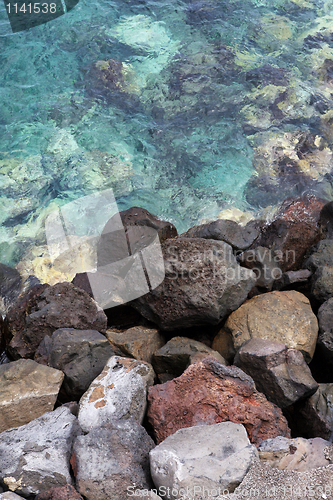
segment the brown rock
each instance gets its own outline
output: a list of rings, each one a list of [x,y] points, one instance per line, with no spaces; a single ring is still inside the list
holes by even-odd
[[[288,348],[300,350],[304,356],[306,361],[309,362],[314,354],[318,331],[318,323],[316,317],[312,311],[309,301],[304,295],[296,291],[275,291],[254,297],[245,303],[238,309],[229,316],[224,326],[224,331],[232,334],[236,351],[240,348],[244,341],[254,337],[285,344]]]
[[[7,353],[15,359],[22,357],[31,358],[45,335],[51,336],[54,331],[60,328],[91,329],[101,332],[105,332],[107,324],[107,319],[104,313],[94,300],[82,290],[69,283],[58,283],[54,286],[38,285],[34,287],[14,304],[5,318],[4,329],[4,336]]]
[[[272,221],[263,228],[261,234],[252,247],[254,248],[261,246],[271,249],[274,256],[278,261],[283,272],[290,270],[297,270],[301,268],[307,251],[323,237],[318,223],[321,210],[326,202],[313,196],[304,196],[297,199],[287,199],[282,205],[280,209]]]
[[[44,492],[37,495],[36,500],[83,500],[83,497],[70,485],[66,485],[62,487],[56,487]]]
[[[287,422],[280,409],[272,403],[268,402],[264,395],[256,391],[254,381],[236,366],[226,367],[213,358],[209,357],[204,360],[192,365],[179,377],[162,385],[156,385],[150,388],[148,398],[149,403],[148,414],[148,419],[153,428],[156,439],[159,443],[179,429],[199,425],[230,421],[244,425],[252,443],[258,445],[265,439],[272,438],[281,435],[289,437],[290,433]]]
[[[145,361],[151,363],[153,353],[162,347],[165,343],[164,337],[156,329],[148,328],[141,326],[135,326],[124,331],[120,331],[113,329],[108,329],[106,332],[106,336],[113,348],[116,354],[122,356],[129,356],[139,360]]]
[[[223,328],[221,328],[216,335],[213,340],[212,345],[212,349],[220,353],[223,358],[230,364],[232,364],[234,357],[236,353],[233,340],[233,337],[230,331],[227,331]]]
[[[45,366],[39,364],[31,360],[20,359],[20,360],[2,365],[0,365],[0,433],[10,428],[22,426],[39,417],[45,413],[53,410],[64,376],[61,371]]]
[[[132,207],[127,210],[121,211],[120,216],[125,229],[129,226],[145,226],[150,227],[157,230],[159,236],[160,242],[170,238],[173,238],[177,236],[177,231],[175,226],[170,222],[162,220],[152,214],[147,210],[143,208],[137,207]]]

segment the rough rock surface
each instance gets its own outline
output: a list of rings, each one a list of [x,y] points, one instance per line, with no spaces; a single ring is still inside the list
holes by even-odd
[[[329,300],[333,295],[333,240],[329,239],[320,241],[314,248],[304,265],[314,273],[312,277],[312,286],[311,291],[313,295],[318,301],[323,302]]]
[[[128,495],[128,488],[137,489],[150,489],[152,485],[149,470],[149,452],[155,446],[153,441],[141,425],[137,421],[131,420],[109,422],[93,430],[87,435],[78,437],[75,442],[73,456],[71,460],[76,478],[76,487],[80,494],[87,500],[124,500]]]
[[[6,316],[4,326],[4,336],[7,352],[15,359],[22,357],[32,357],[40,343],[46,335],[51,336],[54,331],[60,328],[93,329],[104,333],[107,325],[107,318],[103,311],[91,297],[82,290],[69,283],[58,283],[52,286],[44,285],[38,285],[33,288],[16,302]]]
[[[62,371],[65,375],[64,382],[62,388],[62,393],[67,399],[72,400],[79,399],[88,388],[92,381],[100,374],[109,358],[114,355],[112,348],[105,336],[95,330],[79,330],[68,328],[55,330],[51,337],[45,336],[37,350],[34,359],[39,363],[47,365]]]
[[[165,343],[164,337],[155,329],[142,326],[136,326],[123,331],[112,329],[108,329],[106,332],[106,336],[113,348],[116,354],[133,357],[133,358],[151,363],[152,359],[153,353],[162,347]]]
[[[1,313],[5,313],[10,305],[16,300],[18,296],[21,291],[22,281],[20,274],[17,270],[5,265],[0,262],[0,309]]]
[[[260,460],[268,464],[281,470],[296,470],[301,472],[313,469],[319,467],[324,467],[330,464],[330,460],[325,457],[325,451],[330,444],[330,442],[320,438],[309,439],[299,438],[290,439],[279,436],[275,438],[263,441],[258,448]]]
[[[23,497],[20,496],[12,492],[8,491],[0,494],[0,500],[24,500]]]
[[[224,242],[194,238],[177,238],[166,240],[162,245],[165,268],[165,279],[157,288],[144,296],[133,301],[133,305],[144,317],[156,323],[164,330],[172,330],[176,328],[186,328],[203,324],[217,324],[228,314],[242,304],[255,283],[255,276],[253,272],[240,267],[232,253],[232,248]]]
[[[67,484],[66,486],[53,488],[49,490],[39,494],[35,500],[83,500],[82,496],[73,488],[73,486]]]
[[[147,405],[147,387],[154,383],[154,371],[150,364],[140,361],[128,358],[114,356],[109,359],[100,375],[93,381],[89,388],[80,400],[78,419],[81,427],[84,432],[89,432],[93,429],[99,427],[110,419],[114,420],[127,419],[131,417],[142,423]]]
[[[283,274],[278,261],[272,253],[272,250],[264,247],[258,247],[252,250],[248,250],[239,255],[238,259],[245,267],[253,270],[257,277],[256,286],[263,288],[269,291],[271,290],[275,281],[282,278]]]
[[[243,424],[247,430],[251,443],[258,445],[262,440],[282,435],[288,437],[290,433],[287,422],[280,409],[272,403],[268,402],[264,395],[256,391],[254,381],[240,369],[234,366],[226,367],[213,358],[209,357],[192,365],[179,377],[162,385],[155,385],[149,389],[148,399],[149,403],[148,412],[148,419],[153,428],[156,439],[159,443],[179,429],[199,425],[230,421]]]
[[[252,461],[259,456],[256,447],[250,444],[245,428],[241,425],[231,422],[224,422],[217,424],[192,427],[179,430],[167,438],[150,452],[150,466],[152,478],[158,491],[162,487],[178,492],[178,498],[189,489],[194,492],[193,498],[198,499],[205,489],[210,491],[219,489],[233,491],[241,482],[250,467]],[[170,494],[165,497],[171,499],[175,497]]]
[[[244,250],[250,246],[259,236],[259,231],[254,221],[250,221],[244,228],[234,221],[230,220],[224,220],[220,219],[215,221],[190,228],[187,232],[182,234],[181,237],[210,239],[223,241],[237,250]]]
[[[328,332],[333,333],[333,298],[331,298],[324,302],[320,307],[318,311],[319,332],[322,333]]]
[[[17,361],[0,365],[0,432],[23,425],[39,417],[45,413],[53,410],[64,376],[62,372],[39,364],[31,360],[22,359]]]
[[[244,343],[235,357],[234,364],[240,368],[253,378],[256,385],[257,390],[265,394],[268,399],[282,408],[286,407],[305,397],[312,395],[318,389],[318,385],[312,376],[309,368],[305,361],[301,352],[295,349],[289,349],[283,344],[259,338],[253,338]]]
[[[249,340],[252,336],[285,344],[288,348],[300,350],[308,363],[311,359],[315,349],[318,331],[318,325],[316,317],[312,311],[309,300],[302,294],[296,291],[274,291],[259,296],[255,296],[244,304],[229,316],[224,326],[224,330],[232,334],[234,341],[235,348],[239,349],[244,341]]]
[[[321,383],[315,393],[310,397],[303,401],[301,401],[291,408],[293,418],[295,420],[298,431],[308,438],[319,437],[329,440],[332,440],[333,436],[333,383],[323,384]]]
[[[278,260],[283,273],[289,270],[297,270],[301,268],[305,256],[308,250],[322,238],[318,223],[321,209],[324,205],[324,201],[320,200],[313,196],[306,196],[295,199],[286,199],[272,221],[263,228],[261,234],[254,244],[254,247],[262,246],[271,249],[274,255]]]
[[[158,233],[160,241],[161,242],[167,239],[177,237],[177,232],[176,227],[170,222],[162,220],[152,214],[144,208],[136,207],[132,207],[126,210],[119,212],[121,219],[125,229],[129,226],[146,226],[155,229]]]
[[[208,356],[211,356],[215,358],[221,363],[225,365],[227,363],[221,355],[201,342],[185,337],[174,337],[161,348],[154,353],[153,359],[152,363],[156,374],[170,374],[173,378],[181,375],[188,366],[193,363],[199,361]]]
[[[0,481],[17,494],[27,496],[41,492],[57,486],[63,486],[72,482],[69,466],[72,444],[76,436],[81,433],[76,417],[66,407],[59,407],[56,411],[49,412],[21,427],[8,430],[0,434]]]

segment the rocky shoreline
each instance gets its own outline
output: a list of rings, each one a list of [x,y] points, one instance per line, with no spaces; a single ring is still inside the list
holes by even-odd
[[[36,276],[23,277],[14,269],[0,264],[1,328],[0,403],[0,499],[59,500],[124,500],[128,497],[182,499],[298,498],[333,499],[333,203],[310,196],[285,200],[269,221],[253,220],[241,225],[232,220],[222,219],[197,226],[180,235],[172,224],[159,219],[143,209],[133,208],[120,213],[126,234],[136,234],[133,228],[148,227],[158,232],[165,268],[165,279],[156,288],[127,304],[103,310],[93,298],[87,273],[77,274],[71,283],[41,284]]]

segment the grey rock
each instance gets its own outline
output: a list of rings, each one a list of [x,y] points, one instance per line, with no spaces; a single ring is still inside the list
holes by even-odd
[[[220,354],[202,343],[186,337],[174,337],[161,348],[154,353],[152,362],[154,369],[157,374],[170,374],[172,378],[176,377],[182,374],[187,367],[194,362],[199,361],[205,357],[209,356],[213,356],[222,364],[226,365],[226,362]]]
[[[330,298],[321,305],[318,311],[319,332],[322,333],[328,332],[333,333],[333,298]]]
[[[275,438],[263,441],[258,448],[260,460],[271,465],[281,470],[295,470],[300,472],[310,470],[319,467],[323,467],[330,464],[330,460],[326,458],[326,449],[330,446],[330,442],[321,438],[305,439],[300,437],[291,439],[279,436]]]
[[[325,332],[318,336],[315,354],[315,366],[313,369],[318,373],[320,377],[320,381],[331,382],[333,381],[333,332]]]
[[[81,427],[84,432],[89,432],[93,429],[99,427],[107,421],[133,418],[142,423],[147,405],[147,390],[154,382],[154,370],[150,364],[134,359],[114,356],[109,359],[100,375],[93,381],[89,388],[80,400],[78,419]]]
[[[72,482],[69,466],[72,446],[75,437],[81,433],[77,420],[72,414],[68,408],[59,407],[56,411],[49,412],[21,427],[8,430],[0,434],[0,481],[17,494],[25,496],[34,495],[57,486],[62,486]]]
[[[318,385],[312,376],[309,368],[301,352],[295,349],[289,349],[283,344],[259,338],[254,338],[244,343],[235,358],[234,364],[251,376],[255,382],[257,390],[265,394],[268,399],[282,408],[289,406],[299,400],[313,394],[318,389]]]
[[[279,265],[279,262],[275,260],[273,251],[267,248],[258,246],[257,248],[243,252],[237,259],[246,267],[253,270],[257,277],[256,287],[257,286],[267,289],[268,291],[272,290],[273,284],[276,280],[281,279],[282,271]]]
[[[0,500],[24,500],[23,497],[20,496],[12,492],[8,491],[0,494]]]
[[[0,263],[0,312],[3,313],[7,312],[7,308],[16,300],[19,295],[21,291],[22,283],[22,279],[18,271],[15,269]]]
[[[109,358],[114,355],[112,348],[106,337],[95,330],[78,330],[70,328],[63,328],[55,331],[50,338],[46,335],[36,351],[34,359],[39,363],[45,364],[62,371],[65,375],[62,392],[68,400],[78,400],[88,388],[92,381],[100,374]]]
[[[143,489],[149,490],[153,487],[149,472],[149,451],[154,447],[154,443],[145,430],[136,420],[131,419],[124,421],[113,421],[93,430],[88,434],[77,438],[74,445],[74,453],[76,468],[76,487],[79,493],[87,500],[124,500],[131,491]]]
[[[333,296],[333,267],[327,266],[322,266],[317,269],[312,278],[312,283],[311,292],[317,301],[322,302],[327,300]]]
[[[0,366],[0,432],[26,424],[47,412],[52,411],[54,407],[64,376],[62,372],[52,368],[40,365],[32,360],[21,359],[17,361],[8,363]]]
[[[189,488],[193,493],[193,499],[200,499],[204,489],[210,491],[226,490],[233,491],[241,482],[253,461],[258,459],[258,453],[256,447],[250,444],[245,428],[240,424],[229,422],[218,423],[218,424],[198,426],[181,429],[169,436],[160,444],[150,452],[150,460],[151,474],[155,485],[158,490],[170,488],[170,493],[166,494],[166,498],[171,499],[181,498],[183,493]]]
[[[176,328],[186,328],[203,324],[217,324],[228,314],[239,307],[246,298],[256,280],[253,272],[239,266],[232,252],[232,247],[223,242],[196,238],[184,238],[169,239],[162,243],[165,268],[165,278],[163,283],[146,295],[135,300],[132,304],[144,317],[158,324],[162,330],[172,330]]]
[[[204,224],[190,228],[187,232],[182,234],[181,237],[210,239],[223,241],[237,250],[244,250],[251,246],[253,242],[259,237],[259,231],[254,221],[250,221],[244,228],[234,221],[230,220],[223,220],[219,219],[210,223]]]
[[[314,271],[323,266],[333,267],[333,240],[329,239],[330,240],[321,240],[314,248],[311,254],[305,263],[305,267],[306,267]]]
[[[327,440],[332,440],[333,436],[333,383],[324,384],[320,383],[316,392],[309,398],[296,404],[293,410],[293,416],[296,422],[298,431],[309,438],[316,437],[320,437]]]

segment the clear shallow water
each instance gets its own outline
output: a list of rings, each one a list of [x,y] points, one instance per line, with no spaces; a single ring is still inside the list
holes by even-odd
[[[109,188],[114,190],[120,210],[137,204],[174,223],[181,232],[204,218],[216,217],[220,211],[230,206],[253,212],[304,191],[315,192],[332,199],[331,181],[333,133],[332,97],[333,89],[333,3],[326,1],[196,0],[192,2],[173,0],[166,2],[135,0],[118,2],[81,0],[71,12],[51,22],[20,33],[12,34],[4,7],[0,6],[0,262],[16,264],[31,245],[45,244],[44,221],[49,211],[83,195]]]

